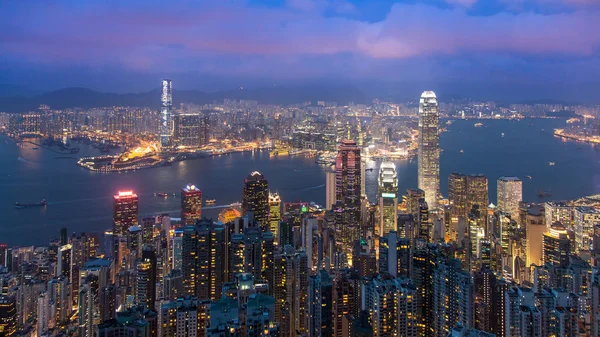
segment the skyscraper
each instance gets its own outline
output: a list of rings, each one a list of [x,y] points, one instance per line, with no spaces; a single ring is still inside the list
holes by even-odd
[[[380,165],[379,180],[379,211],[380,215],[379,224],[379,236],[385,236],[390,231],[397,231],[397,218],[398,196],[398,186],[395,163],[385,161]]]
[[[543,262],[555,265],[559,265],[565,268],[569,263],[569,257],[571,249],[571,243],[566,229],[559,223],[554,223],[543,236]]]
[[[17,318],[16,301],[8,296],[0,295],[0,336],[11,336],[15,334],[17,330]]]
[[[270,211],[269,204],[269,195],[268,182],[260,172],[255,171],[246,177],[244,182],[242,206],[242,214],[246,214],[248,212],[253,212],[254,219],[265,232],[269,226],[269,215]]]
[[[326,209],[331,209],[332,205],[336,204],[336,172],[331,170],[330,170],[326,172],[326,203],[325,205]]]
[[[195,225],[197,221],[201,219],[202,203],[202,193],[195,185],[189,184],[181,190],[181,218],[182,226],[189,225]]]
[[[161,120],[159,128],[160,137],[161,145],[163,148],[172,146],[173,127],[172,110],[172,81],[168,79],[163,79],[161,84]]]
[[[452,205],[452,209],[453,217],[461,217],[467,219],[472,208],[476,203],[483,211],[488,205],[488,184],[487,177],[483,175],[466,175],[454,172],[449,175],[448,196],[449,200]],[[482,219],[485,223],[486,212],[481,212]]]
[[[273,234],[274,238],[278,238],[279,223],[281,220],[281,199],[278,193],[270,193],[269,196],[269,231]]]
[[[361,156],[360,149],[353,140],[343,140],[339,147],[336,162],[336,201],[341,207],[338,209],[340,217],[336,224],[342,242],[346,251],[351,251],[354,241],[358,239],[360,235],[361,195]]]
[[[509,213],[512,219],[519,222],[519,204],[522,200],[522,181],[516,177],[500,177],[497,181],[497,206],[498,210]],[[481,205],[479,206],[483,207],[486,205]]]
[[[156,255],[154,251],[150,249],[144,249],[142,252],[142,257],[137,263],[137,276],[136,285],[137,303],[143,305],[149,309],[154,309],[156,298],[156,282],[157,266]]]
[[[174,124],[173,145],[179,147],[190,147],[192,148],[201,146],[204,142],[204,136],[201,129],[202,117],[197,113],[182,113],[174,116]]]
[[[129,227],[138,225],[138,196],[132,191],[119,191],[117,195],[114,196],[113,230],[113,236],[126,236]]]
[[[438,205],[438,197],[440,188],[439,183],[439,159],[440,155],[439,146],[439,111],[437,98],[433,91],[424,91],[420,99],[419,110],[419,120],[418,157],[418,187],[424,191],[427,203],[432,210],[436,209]]]

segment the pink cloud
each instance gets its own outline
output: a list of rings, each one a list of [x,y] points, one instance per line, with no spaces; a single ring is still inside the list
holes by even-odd
[[[592,55],[600,45],[600,13],[593,10],[547,15],[528,13],[517,14],[501,13],[486,17],[470,15],[462,8],[446,9],[424,5],[395,4],[383,21],[371,23],[335,16],[325,16],[312,10],[324,5],[346,7],[346,1],[294,0],[287,8],[250,7],[237,3],[227,5],[211,3],[203,8],[178,8],[174,6],[135,9],[99,7],[78,9],[56,6],[27,11],[20,16],[5,19],[6,29],[0,29],[0,52],[42,63],[60,62],[93,65],[106,65],[117,64],[130,69],[148,69],[163,66],[175,67],[205,56],[230,55],[276,56],[293,64],[297,60],[310,56],[348,54],[373,59],[405,59],[434,55],[451,55],[459,53],[474,53],[544,55],[549,53],[578,56]],[[475,0],[450,0],[467,7]]]

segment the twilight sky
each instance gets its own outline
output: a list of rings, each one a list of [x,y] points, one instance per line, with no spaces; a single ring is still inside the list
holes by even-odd
[[[600,96],[600,0],[266,0],[209,0],[203,1],[181,0],[79,1],[18,1],[0,0],[0,84],[26,87],[40,91],[72,86],[84,86],[103,91],[122,92],[147,90],[158,87],[159,78],[171,77],[179,88],[213,90],[238,86],[259,86],[296,82],[323,81],[392,88],[396,86],[427,86],[469,96],[471,92],[498,92],[502,97],[531,91],[533,98],[577,99],[581,94]]]

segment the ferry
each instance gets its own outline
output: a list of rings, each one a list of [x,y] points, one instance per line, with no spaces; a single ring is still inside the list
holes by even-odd
[[[235,202],[235,203],[230,204],[230,207],[240,207],[243,205],[239,202]]]
[[[528,175],[523,176],[527,179],[532,179],[532,176]]]
[[[158,192],[160,193],[155,193],[155,196],[158,196],[166,198],[168,197],[168,193],[162,192]]]
[[[205,204],[208,205],[213,205],[217,202],[216,201],[215,199],[209,199],[205,201]]]
[[[555,162],[549,162],[549,164],[548,162],[549,166],[555,166]]]
[[[463,148],[462,150],[461,148],[460,153],[463,154],[464,152]]]
[[[474,127],[478,127],[476,128],[481,127],[484,125],[481,123],[476,123],[475,122]]]
[[[15,202],[15,207],[19,208],[34,207],[43,207],[47,206],[47,203],[45,199],[43,199],[38,203],[28,203],[30,204],[24,203]]]
[[[504,137],[506,135],[503,133],[501,133],[501,137]]]

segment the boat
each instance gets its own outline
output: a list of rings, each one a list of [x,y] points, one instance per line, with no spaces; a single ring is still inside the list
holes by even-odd
[[[506,135],[503,133],[501,133],[501,137],[504,137]]]
[[[452,123],[451,119],[450,121],[449,119],[446,123],[446,125],[451,125]]]
[[[462,150],[461,148],[460,153],[463,154],[464,152],[463,148]]]
[[[551,166],[555,166],[555,162],[549,162],[548,165]]]
[[[553,195],[548,191],[544,191],[541,189],[539,189],[537,194],[539,198],[545,197],[549,197]]]
[[[17,208],[36,207],[43,207],[47,206],[47,203],[45,199],[42,199],[40,202],[36,203],[22,203],[16,202],[15,205]]]
[[[168,197],[168,194],[164,192],[158,192],[160,193],[155,193],[156,196],[158,196],[166,198]]]
[[[528,175],[523,176],[527,179],[532,179],[532,176]]]
[[[483,124],[479,122],[480,123],[475,123],[474,126],[477,127],[482,127],[483,125]]]
[[[239,202],[235,202],[235,203],[230,204],[230,207],[240,207],[243,205]]]
[[[205,201],[206,205],[213,205],[217,202],[216,201],[215,199],[210,199]]]

